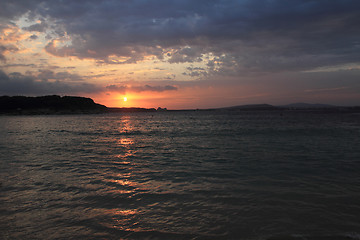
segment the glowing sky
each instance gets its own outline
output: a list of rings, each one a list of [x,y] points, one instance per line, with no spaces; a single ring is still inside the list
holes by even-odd
[[[356,0],[166,0],[126,0],[120,1],[100,0],[54,0],[50,1],[32,0],[1,0],[0,5],[0,95],[25,95],[30,96],[55,94],[86,96],[110,107],[166,107],[170,109],[220,107],[256,103],[267,103],[277,105],[298,102],[324,103],[339,105],[360,105],[360,1]]]

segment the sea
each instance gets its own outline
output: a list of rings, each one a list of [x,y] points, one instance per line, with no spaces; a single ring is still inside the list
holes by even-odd
[[[360,114],[355,113],[304,111],[169,111],[84,115],[0,116],[0,239],[228,239],[251,240],[316,240],[360,239]]]

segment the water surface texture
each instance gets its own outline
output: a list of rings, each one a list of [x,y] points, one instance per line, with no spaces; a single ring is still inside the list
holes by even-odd
[[[248,239],[360,239],[360,115],[351,114],[304,112],[254,112],[236,113],[202,112],[131,113],[122,114],[55,116],[0,116],[0,239]]]

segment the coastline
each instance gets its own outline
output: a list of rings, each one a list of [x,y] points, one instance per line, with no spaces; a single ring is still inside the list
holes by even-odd
[[[201,109],[170,109],[158,107],[157,109],[153,108],[127,107],[123,107],[119,108],[115,107],[108,107],[94,102],[93,99],[89,98],[74,96],[65,96],[52,95],[48,96],[33,97],[17,96],[10,97],[8,96],[0,96],[0,115],[60,115],[83,114],[125,113],[146,112],[175,112],[198,111],[229,112],[269,111],[278,112],[309,112],[332,113],[360,113],[360,106],[336,106],[321,104],[312,104],[302,103],[279,106],[275,106],[268,104],[258,104],[242,105],[230,107]]]

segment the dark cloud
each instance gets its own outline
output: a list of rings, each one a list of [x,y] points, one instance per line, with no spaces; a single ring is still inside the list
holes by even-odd
[[[127,86],[117,85],[110,85],[105,87],[107,88],[105,89],[109,89],[107,90],[123,93],[125,93],[128,88]]]
[[[5,68],[8,67],[29,67],[34,68],[38,67],[37,65],[33,64],[8,64],[1,66]]]
[[[5,56],[7,52],[15,52],[19,50],[17,47],[11,44],[7,44],[9,45],[0,45],[0,62],[3,61],[1,62],[6,62],[6,58]]]
[[[152,55],[161,60],[176,63],[208,61],[208,74],[237,74],[247,72],[273,72],[306,70],[324,66],[331,66],[359,62],[360,48],[360,32],[357,28],[360,24],[360,0],[319,0],[315,1],[305,0],[196,0],[150,0],[106,1],[84,0],[80,1],[66,0],[42,1],[4,1],[0,14],[4,18],[13,19],[27,12],[31,18],[37,17],[52,20],[56,25],[52,30],[58,36],[47,43],[46,51],[57,56],[75,56],[81,58],[92,58],[97,60],[99,64],[125,64],[138,62],[148,55]],[[30,31],[44,31],[47,26],[44,22],[25,28]],[[64,45],[55,44],[66,34],[72,41]],[[206,59],[206,55],[212,55],[215,59]],[[123,57],[123,61],[111,57],[112,56]],[[199,74],[193,71],[193,75]]]
[[[58,81],[48,81],[44,79],[40,80],[36,77],[32,75],[25,75],[16,72],[7,74],[0,69],[0,95],[33,95],[56,94],[67,94],[90,93],[94,93],[102,91],[100,88],[92,84],[86,83],[74,84],[76,83],[69,83],[57,80]]]
[[[6,60],[5,56],[4,55],[5,50],[6,52],[6,47],[5,46],[1,46],[0,44],[0,63],[1,61],[5,62]]]
[[[39,6],[43,0],[19,0],[15,1],[11,0],[3,0],[1,1],[0,14],[0,20],[7,21],[13,20],[22,16],[23,14],[30,13],[30,16],[35,14],[35,10],[39,8]]]
[[[171,91],[175,91],[179,89],[175,86],[170,85],[162,86],[152,86],[148,85],[140,86],[129,86],[131,87],[124,85],[110,85],[106,87],[109,91],[113,91],[122,93],[131,92],[142,92],[147,91],[158,92]]]
[[[34,34],[29,37],[31,40],[35,40],[38,39],[38,36]]]
[[[184,47],[184,48],[174,51],[174,53],[167,55],[171,58],[167,61],[171,63],[195,62],[200,62],[203,60],[202,57],[202,49],[198,47]]]
[[[83,78],[79,75],[70,73],[65,71],[56,73],[50,70],[46,69],[42,70],[39,70],[39,73],[37,74],[37,78],[43,81],[53,80],[66,81],[83,81]]]
[[[48,25],[44,22],[42,22],[40,23],[34,24],[30,26],[26,27],[23,28],[23,29],[28,31],[43,32],[47,29]]]
[[[197,67],[187,67],[187,72],[184,72],[181,74],[190,76],[192,77],[195,77],[206,76],[208,73],[205,68]]]

